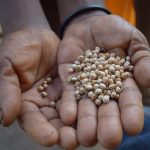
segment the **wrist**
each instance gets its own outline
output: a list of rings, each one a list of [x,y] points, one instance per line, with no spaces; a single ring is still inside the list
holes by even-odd
[[[25,0],[27,1],[21,0],[12,0],[14,1],[6,0],[7,1],[0,0],[1,7],[2,5],[3,7],[0,11],[1,11],[1,15],[0,19],[2,27],[3,32],[5,35],[20,29],[27,27],[34,27],[50,28],[48,23],[44,14],[41,6],[39,0]]]
[[[81,21],[82,25],[84,23],[85,25],[88,24],[89,20],[91,20],[93,17],[98,16],[102,16],[106,15],[111,14],[108,10],[100,6],[95,5],[97,6],[95,6],[91,5],[91,6],[83,8],[80,9],[76,11],[69,16],[68,17],[64,22],[61,27],[60,34],[60,38],[62,38],[64,33],[66,29],[67,28],[73,24],[80,23]]]
[[[90,5],[98,5],[104,7],[105,7],[104,0],[70,0],[72,1],[64,0],[57,0],[58,6],[60,17],[61,22],[63,22],[65,17],[72,13],[72,11],[76,10],[80,8],[87,7]]]
[[[77,16],[73,19],[72,20],[70,23],[70,25],[73,24],[81,22],[87,20],[89,18],[96,16],[103,16],[108,15],[106,13],[100,10],[96,10],[94,11],[90,11],[83,13],[81,13],[81,14]]]

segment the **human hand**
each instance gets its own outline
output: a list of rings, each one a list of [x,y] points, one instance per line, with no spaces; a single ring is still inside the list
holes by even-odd
[[[60,98],[61,96],[62,88],[60,79],[56,76],[54,72],[51,72],[36,83],[32,86],[32,88],[26,91],[22,94],[21,111],[19,115],[18,121],[20,125],[25,131],[31,137],[39,144],[43,145],[44,146],[51,146],[55,144],[59,144],[62,148],[69,149],[75,149],[78,145],[78,143],[76,135],[76,129],[71,126],[65,126],[63,122],[62,122],[60,118],[59,113],[61,102]],[[48,97],[44,98],[42,98],[40,93],[39,93],[37,89],[42,83],[45,78],[50,76],[53,77],[52,83],[50,84],[46,90],[47,94],[48,92]],[[56,108],[50,107],[50,102],[55,100],[56,104]]]
[[[63,38],[60,44],[58,55],[59,74],[63,84],[62,103],[60,110],[60,115],[63,122],[69,125],[73,123],[77,120],[77,136],[80,144],[87,146],[93,146],[97,141],[97,137],[100,144],[106,148],[113,148],[120,144],[124,130],[130,135],[134,135],[140,132],[143,128],[144,117],[142,101],[142,96],[137,85],[138,84],[144,87],[150,87],[150,69],[149,65],[150,61],[150,57],[149,46],[143,34],[134,27],[120,17],[113,15],[104,15],[104,13],[97,15],[99,14],[94,12],[87,14],[83,15],[73,20],[71,24],[67,28]],[[83,54],[84,50],[96,48],[94,46],[98,46],[106,49],[108,52],[123,56],[129,55],[131,57],[131,61],[134,66],[134,79],[130,78],[126,79],[123,83],[123,89],[118,101],[119,102],[111,101],[107,104],[101,106],[97,109],[94,103],[88,98],[80,100],[78,104],[75,98],[74,93],[74,85],[67,82],[69,76],[68,69],[72,63],[76,60],[78,56]]]
[[[20,110],[21,101],[23,93],[31,89],[34,84],[50,71],[50,72],[56,68],[56,61],[57,47],[59,43],[59,40],[52,30],[46,28],[36,27],[26,27],[28,28],[23,28],[4,37],[0,46],[0,103],[0,108],[2,115],[1,125],[7,126],[11,124],[16,118]]]

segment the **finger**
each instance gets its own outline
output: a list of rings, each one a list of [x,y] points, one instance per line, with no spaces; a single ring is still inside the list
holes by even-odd
[[[60,109],[60,114],[61,118],[65,124],[69,125],[73,124],[76,120],[77,116],[77,104],[74,95],[74,87],[73,85],[68,83],[68,78],[70,75],[68,72],[68,70],[70,66],[70,64],[74,62],[79,55],[83,54],[81,47],[83,47],[83,45],[82,41],[77,40],[79,39],[65,37],[62,41],[59,48],[58,57],[58,62],[59,66],[58,68],[60,77],[63,84],[62,102]]]
[[[58,100],[56,104],[56,108],[57,112],[59,112],[60,115],[60,108],[61,104],[61,100],[62,99]]]
[[[39,108],[34,104],[30,102],[23,102],[22,105],[21,113],[19,119],[20,124],[23,129],[28,133],[30,137],[34,139],[37,143],[42,145],[45,146],[51,146],[57,143],[58,141],[58,134],[57,130],[53,125],[49,123],[39,110]]]
[[[9,61],[10,60],[5,59],[5,60],[1,58],[0,67],[0,110],[2,111],[2,115],[1,124],[5,126],[7,126],[11,124],[16,118],[20,110],[21,90],[20,92],[20,89],[19,80],[14,69]]]
[[[132,31],[130,43],[130,45],[128,49],[128,55],[131,56],[131,60],[133,65],[134,65],[134,76],[136,80],[136,81],[140,86],[145,87],[150,87],[150,49],[147,41],[143,34],[141,32],[134,28]]]
[[[49,122],[59,130],[59,142],[58,144],[63,148],[68,150],[72,150],[77,148],[79,144],[77,139],[76,130],[74,128],[66,126],[64,126],[64,123],[60,120],[62,119],[51,119]]]
[[[59,68],[60,68],[59,71],[61,75],[61,77],[63,84],[63,91],[61,101],[60,112],[60,116],[63,122],[68,125],[72,125],[76,120],[77,116],[77,103],[74,93],[75,89],[73,84],[69,83],[68,84],[67,77],[70,75],[67,75],[68,71],[69,65],[67,65],[63,64],[65,65],[60,65]]]
[[[97,134],[99,143],[104,147],[109,149],[110,148],[116,148],[120,143],[122,139],[122,128],[120,120],[120,114],[117,103],[115,101],[111,101],[107,104],[103,104],[103,105],[99,107],[98,114],[98,125]]]
[[[54,108],[47,107],[44,107],[40,108],[41,113],[44,115],[47,120],[50,120],[55,118],[59,118],[59,114],[57,112]]]
[[[64,126],[64,124],[60,118],[54,118],[48,121],[55,127],[55,128],[59,130],[60,128]]]
[[[124,81],[123,82],[123,89],[120,95],[119,100],[119,105],[121,113],[121,121],[124,129],[128,134],[133,135],[134,135],[142,131],[143,127],[144,119],[144,115],[142,101],[142,96],[135,82],[132,78],[129,78]]]
[[[80,143],[80,144],[84,145],[82,146],[90,147],[96,144],[97,140],[97,132],[96,134],[97,126],[97,110],[96,106],[92,101],[88,99],[83,99],[85,100],[81,100],[78,105],[79,109],[78,110],[78,115],[77,132],[78,139]]]
[[[63,126],[65,127],[60,128],[59,133],[60,134],[59,141],[60,146],[65,149],[69,150],[73,150],[77,148],[79,144],[77,139],[76,130],[74,128],[67,126]]]

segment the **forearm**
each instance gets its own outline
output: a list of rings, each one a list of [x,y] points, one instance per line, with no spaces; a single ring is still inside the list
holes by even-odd
[[[49,28],[49,25],[44,14],[40,3],[39,0],[0,0],[0,23],[1,23],[4,34],[7,34],[14,31],[26,26],[42,26],[48,28]]]
[[[65,19],[64,18],[74,10],[83,6],[90,5],[88,4],[93,5],[99,5],[104,6],[104,0],[57,0],[59,11],[61,22]]]

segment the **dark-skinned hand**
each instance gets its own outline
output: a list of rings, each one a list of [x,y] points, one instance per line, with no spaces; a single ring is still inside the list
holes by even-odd
[[[58,144],[62,147],[66,149],[75,149],[78,145],[76,134],[76,130],[72,127],[65,126],[60,119],[59,112],[60,102],[58,101],[61,95],[62,89],[61,83],[59,78],[58,78],[56,57],[59,40],[58,38],[52,30],[44,28],[35,27],[27,28],[21,29],[4,37],[2,42],[0,46],[0,71],[1,75],[0,82],[0,90],[1,88],[0,97],[1,97],[0,104],[2,119],[1,121],[2,125],[7,126],[11,124],[16,118],[18,115],[18,121],[22,129],[34,140],[39,144],[45,146],[53,146],[54,144]],[[47,77],[52,77],[52,82],[47,89],[48,97],[43,99],[37,89],[42,83],[42,81]],[[57,110],[53,108],[50,108],[50,101],[57,101]]]
[[[123,19],[118,16],[112,15],[106,15],[100,12],[91,12],[91,13],[82,15],[74,19],[68,26],[65,31],[64,36],[60,44],[58,54],[58,63],[59,73],[62,83],[63,88],[62,97],[62,103],[60,109],[60,114],[62,121],[66,124],[71,125],[77,121],[77,136],[80,144],[89,147],[95,145],[98,139],[100,144],[106,148],[114,148],[119,145],[122,139],[123,134],[123,130],[130,135],[135,135],[142,131],[143,127],[144,117],[142,101],[142,96],[138,87],[138,85],[144,87],[150,87],[150,55],[149,46],[147,41],[142,33]],[[97,46],[104,48],[109,52],[117,55],[124,56],[128,55],[131,57],[131,61],[134,66],[134,78],[129,78],[123,81],[123,89],[120,95],[118,102],[111,100],[108,104],[104,104],[97,108],[94,103],[88,98],[81,99],[78,104],[75,98],[74,93],[75,89],[73,84],[68,83],[68,77],[71,75],[68,73],[68,69],[72,63],[76,60],[78,56],[83,54],[85,50],[89,49],[93,49]]]

